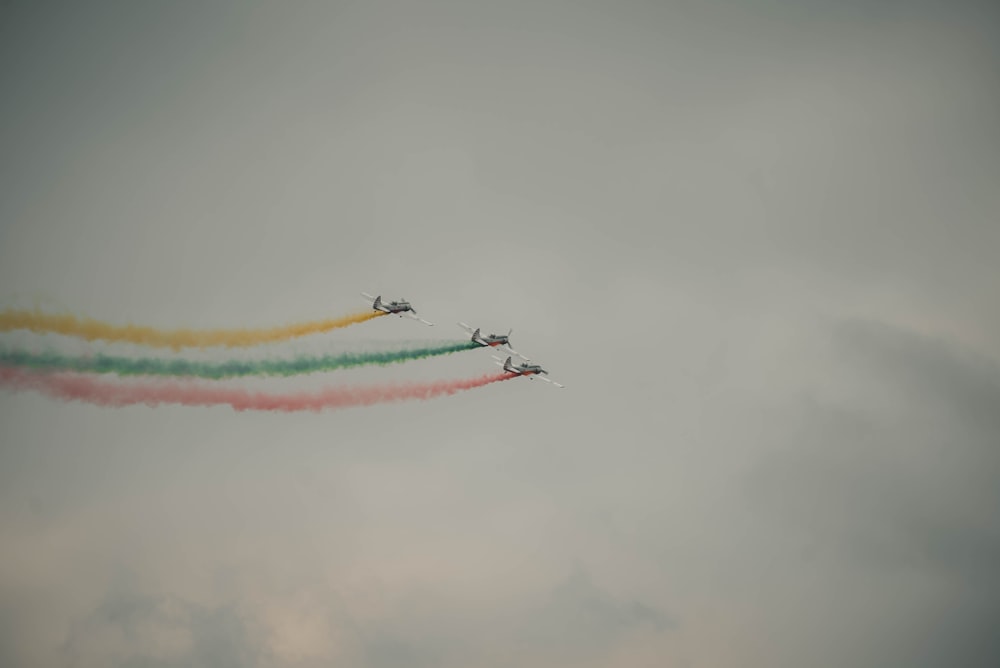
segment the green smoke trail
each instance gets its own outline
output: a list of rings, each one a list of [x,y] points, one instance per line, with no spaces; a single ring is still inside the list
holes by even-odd
[[[0,366],[19,367],[43,371],[70,371],[90,373],[112,373],[122,376],[144,375],[167,376],[184,376],[214,379],[256,375],[269,376],[288,376],[372,365],[384,366],[407,361],[449,354],[478,347],[477,343],[466,342],[393,351],[354,353],[313,357],[304,356],[282,360],[232,360],[220,362],[202,362],[182,359],[130,358],[99,354],[90,356],[67,356],[52,352],[37,353],[15,350],[0,350]]]

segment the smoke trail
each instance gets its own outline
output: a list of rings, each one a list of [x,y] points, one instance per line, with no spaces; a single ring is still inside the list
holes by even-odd
[[[204,348],[217,346],[242,347],[274,342],[325,332],[363,322],[386,314],[376,311],[360,313],[340,318],[293,324],[271,328],[194,330],[188,329],[164,330],[151,327],[131,325],[114,325],[88,318],[78,318],[72,315],[57,315],[25,310],[5,310],[0,313],[0,332],[20,329],[40,333],[54,333],[82,338],[89,341],[100,340],[122,342],[177,349],[188,347]]]
[[[201,362],[181,359],[143,358],[131,358],[103,355],[73,357],[54,353],[33,353],[15,350],[0,350],[0,365],[22,367],[39,371],[66,371],[96,373],[113,373],[124,376],[134,375],[189,376],[213,379],[254,375],[288,376],[370,365],[386,365],[458,352],[479,347],[477,343],[467,342],[386,352],[352,353],[314,357],[303,356],[285,360],[233,360],[222,362]]]
[[[291,412],[342,408],[405,400],[424,400],[468,390],[517,377],[506,374],[487,374],[477,378],[423,383],[327,388],[318,391],[278,394],[215,386],[191,381],[177,381],[134,383],[105,381],[89,376],[71,373],[39,373],[12,367],[0,367],[0,382],[17,390],[34,390],[51,397],[67,401],[81,401],[101,406],[118,407],[139,404],[154,406],[165,404],[192,406],[230,405],[236,411],[253,410]]]

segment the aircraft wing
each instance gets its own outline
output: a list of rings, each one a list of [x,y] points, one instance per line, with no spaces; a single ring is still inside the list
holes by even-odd
[[[463,322],[458,322],[457,324],[471,335],[473,334],[475,330],[469,325]]]
[[[373,304],[376,298],[376,297],[367,293],[363,292],[360,292],[361,296],[365,299],[368,304],[371,305]]]
[[[554,385],[555,386],[561,388],[565,388],[565,386],[557,382],[550,379],[543,375],[539,374],[534,374],[533,377],[537,377],[539,379]]]
[[[426,325],[431,326],[434,324],[415,315],[411,312],[407,311],[402,314],[406,315],[411,318],[421,322]]]
[[[502,345],[498,347],[500,347],[511,355],[516,356],[527,362],[532,360],[531,359],[516,351],[508,345]]]

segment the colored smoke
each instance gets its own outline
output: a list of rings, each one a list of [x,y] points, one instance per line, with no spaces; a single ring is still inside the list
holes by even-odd
[[[88,318],[81,318],[71,315],[59,315],[23,310],[7,310],[0,313],[0,331],[27,330],[37,333],[54,333],[81,338],[89,341],[100,340],[115,342],[126,342],[154,347],[174,348],[244,347],[287,340],[337,329],[364,322],[386,314],[375,311],[360,313],[340,318],[293,324],[278,327],[255,329],[223,329],[201,330],[181,329],[167,330],[135,325],[115,325]]]
[[[0,365],[23,367],[40,371],[66,371],[96,373],[112,373],[124,376],[138,375],[187,376],[214,379],[254,375],[271,376],[289,376],[371,365],[385,365],[449,354],[480,347],[472,341],[385,352],[348,353],[322,356],[304,356],[282,360],[232,360],[220,362],[204,362],[180,359],[146,358],[131,358],[105,355],[69,356],[56,353],[34,353],[16,350],[0,350]]]
[[[397,401],[430,399],[476,388],[517,377],[509,374],[487,374],[477,378],[406,384],[400,383],[369,386],[332,387],[310,392],[273,393],[210,385],[193,381],[169,381],[134,383],[103,380],[90,376],[73,373],[40,373],[14,367],[0,367],[0,383],[19,391],[34,390],[50,397],[68,401],[80,401],[106,407],[120,407],[138,404],[150,405],[173,404],[189,406],[208,406],[227,405],[238,411],[250,410],[292,412],[334,409]]]

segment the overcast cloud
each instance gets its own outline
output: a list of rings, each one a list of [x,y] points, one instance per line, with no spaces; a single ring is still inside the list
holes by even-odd
[[[990,2],[789,0],[476,2],[8,2],[0,4],[0,300],[120,322],[197,327],[263,326],[343,314],[360,306],[359,290],[410,299],[436,327],[390,318],[274,349],[273,355],[381,340],[460,338],[457,319],[513,334],[514,347],[545,365],[567,390],[517,380],[438,400],[302,415],[237,413],[227,408],[99,408],[0,391],[0,666],[533,667],[651,666],[810,668],[1000,666],[1000,309],[1000,28],[1000,12]],[[493,367],[485,350],[447,358],[275,382],[274,387],[474,375]],[[7,343],[36,340],[14,331]]]

